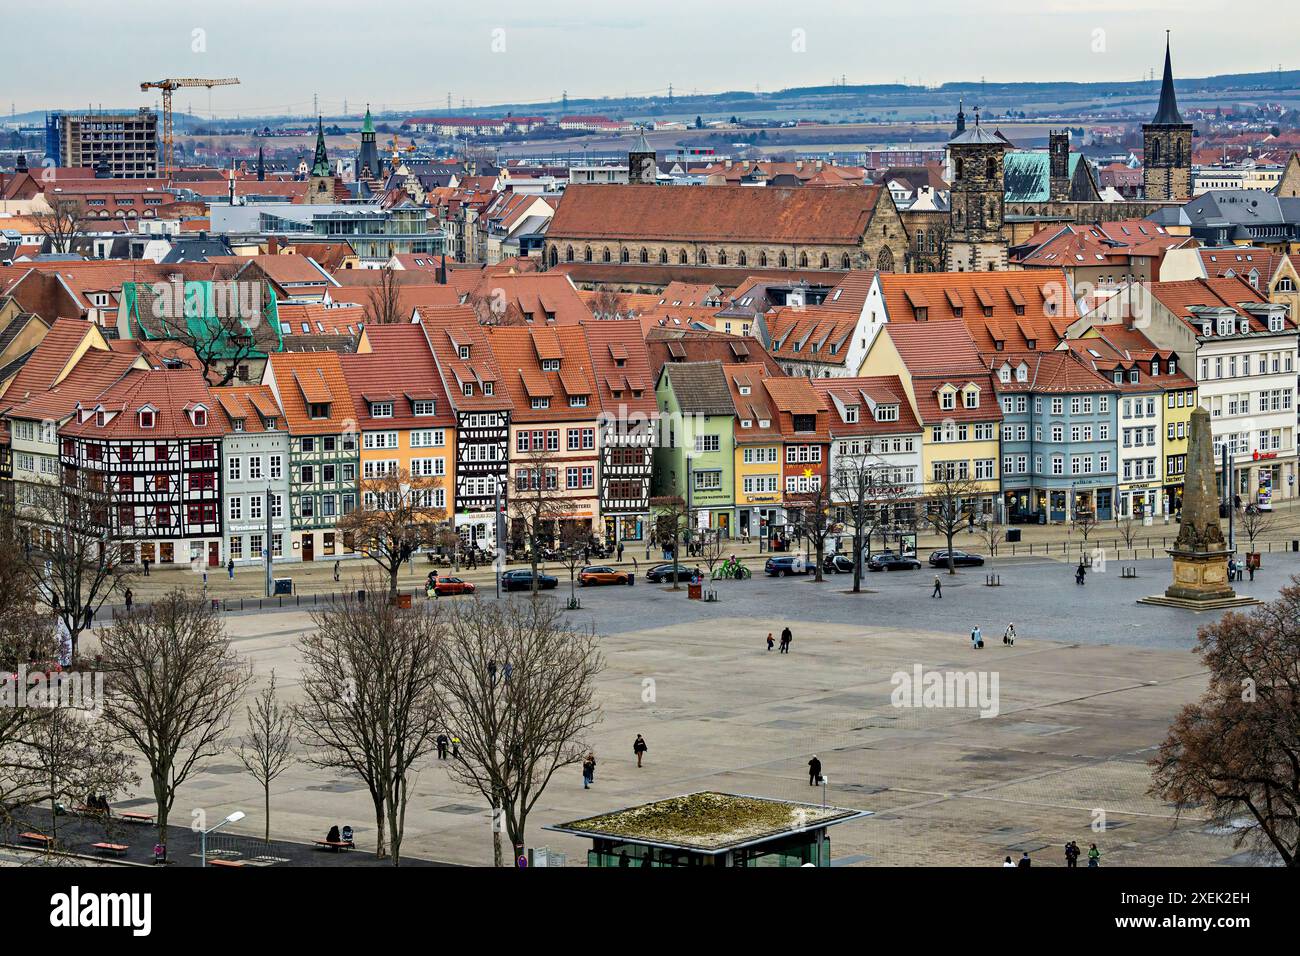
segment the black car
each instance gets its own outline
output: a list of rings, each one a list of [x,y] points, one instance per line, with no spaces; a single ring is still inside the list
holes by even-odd
[[[508,591],[532,589],[532,569],[515,569],[502,574],[501,583],[504,590]],[[538,590],[555,589],[559,583],[556,577],[538,572]]]
[[[672,582],[674,575],[674,565],[671,563],[661,564],[652,567],[645,573],[646,581],[650,583]],[[704,576],[702,569],[684,564],[679,564],[677,568],[677,582],[688,582],[694,577],[699,577],[702,581]]]
[[[967,567],[982,566],[985,562],[982,556],[956,549],[951,551],[953,567]],[[948,558],[949,552],[946,548],[931,553],[928,560],[931,567],[938,568],[948,568]]]
[[[831,573],[853,573],[854,569],[854,564],[851,557],[841,554],[826,555],[823,562],[823,571]]]
[[[766,562],[764,568],[766,574],[778,577],[796,574],[806,574],[810,571],[808,564],[802,556],[783,556],[770,558]]]
[[[916,570],[922,566],[919,560],[912,557],[900,555],[893,552],[882,552],[869,556],[866,567],[870,571]]]

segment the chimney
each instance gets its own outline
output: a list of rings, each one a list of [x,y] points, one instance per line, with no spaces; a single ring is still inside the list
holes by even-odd
[[[272,235],[268,240],[268,254],[279,254],[279,240],[277,236]]]

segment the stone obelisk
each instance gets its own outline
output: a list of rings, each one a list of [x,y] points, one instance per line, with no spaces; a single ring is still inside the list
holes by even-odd
[[[1220,525],[1219,502],[1214,465],[1210,414],[1205,408],[1197,407],[1190,416],[1188,453],[1182,502],[1181,525],[1174,546],[1168,550],[1173,562],[1173,583],[1163,594],[1145,598],[1142,602],[1194,609],[1215,609],[1257,603],[1254,598],[1238,596],[1228,582],[1227,565],[1230,553]]]

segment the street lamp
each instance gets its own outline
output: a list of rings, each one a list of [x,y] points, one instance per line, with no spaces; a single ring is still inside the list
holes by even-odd
[[[208,834],[214,832],[225,825],[235,823],[243,819],[247,815],[242,811],[236,810],[212,827],[207,829],[200,829],[200,853],[201,867],[206,867],[206,839]]]

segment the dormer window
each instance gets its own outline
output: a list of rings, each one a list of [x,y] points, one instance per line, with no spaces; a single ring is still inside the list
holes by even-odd
[[[560,371],[560,359],[556,358],[551,359],[546,359],[542,360],[541,365],[542,371],[549,372]]]
[[[588,406],[588,397],[585,395],[573,395],[569,397],[569,406],[572,408],[580,408]]]
[[[469,360],[470,356],[470,346],[466,345],[461,345],[458,349],[458,355],[461,360]]]
[[[1028,374],[1028,367],[1023,363],[1016,368],[1016,380],[1019,382],[1027,382]]]
[[[155,410],[151,408],[145,408],[140,410],[138,415],[139,427],[147,429],[151,429],[155,427]]]
[[[746,429],[752,427],[752,420],[748,419],[742,419],[741,422],[741,427]]]
[[[473,383],[467,382],[462,384],[462,394],[467,397],[473,396]]]
[[[855,405],[850,406],[846,406],[844,412],[844,421],[849,424],[857,423],[858,420],[859,412],[859,406]]]
[[[1011,370],[1009,366],[1003,365],[999,370],[999,380],[1004,383],[1009,383],[1011,380]]]
[[[1130,370],[1129,377],[1130,382],[1135,384],[1139,382],[1139,370],[1136,368]]]
[[[232,428],[234,432],[245,432],[245,420],[241,418],[232,419]]]
[[[194,426],[199,427],[205,426],[207,422],[207,409],[200,406],[194,408],[191,412],[191,419]]]
[[[550,401],[548,397],[535,397],[531,399],[531,408],[535,410],[541,410],[549,408]]]
[[[941,393],[940,398],[940,407],[944,410],[953,410],[956,406],[956,402],[955,393],[949,390]]]
[[[1172,375],[1176,373],[1176,368],[1177,368],[1175,359],[1169,359],[1167,362],[1167,374]]]
[[[972,388],[965,391],[963,396],[964,402],[964,406],[969,409],[973,409],[979,407],[979,393],[977,389]]]
[[[373,402],[370,406],[371,417],[376,418],[385,418],[392,417],[393,413],[393,402]]]
[[[1156,359],[1151,361],[1151,370],[1150,374],[1154,376],[1159,375],[1159,361],[1160,360]]]
[[[1212,328],[1211,324],[1208,320],[1201,323],[1201,334],[1206,337],[1209,337],[1212,333]]]
[[[96,411],[95,415],[96,421],[96,426],[102,428],[106,423],[106,417],[105,413],[102,409]]]
[[[878,422],[890,422],[897,421],[899,416],[899,406],[895,404],[881,404],[876,407],[875,413],[875,417]]]
[[[759,427],[765,429],[770,427],[770,420],[766,419],[759,419]]]
[[[321,419],[328,418],[330,414],[330,407],[329,403],[312,403],[308,405],[309,417],[313,419]]]
[[[485,396],[492,396],[494,393],[494,382],[483,382],[483,392]]]
[[[436,407],[436,402],[431,400],[419,400],[412,403],[412,411],[415,416],[432,416],[437,414]]]
[[[1284,327],[1284,321],[1282,315],[1274,314],[1269,316],[1269,332],[1282,332]]]
[[[1123,383],[1123,372],[1118,370],[1113,373],[1113,379],[1114,383],[1118,385]]]

